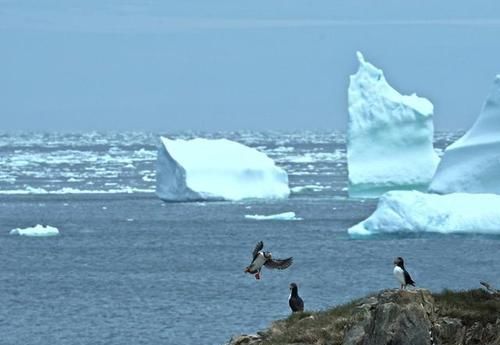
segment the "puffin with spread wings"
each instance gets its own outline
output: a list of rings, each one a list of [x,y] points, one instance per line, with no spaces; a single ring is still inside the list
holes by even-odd
[[[291,257],[284,259],[272,259],[272,252],[262,251],[264,244],[261,240],[257,244],[253,252],[253,259],[250,265],[245,268],[244,272],[254,274],[256,279],[259,280],[262,267],[264,266],[270,269],[278,269],[282,270],[287,268],[293,263],[293,258]]]

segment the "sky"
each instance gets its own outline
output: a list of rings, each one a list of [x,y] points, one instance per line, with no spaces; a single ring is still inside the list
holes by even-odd
[[[347,89],[350,75],[357,70],[356,51],[361,51],[367,60],[383,70],[389,83],[403,94],[416,93],[429,99],[434,105],[434,123],[437,130],[468,129],[478,115],[496,74],[500,74],[500,2],[496,0],[459,1],[455,0],[422,0],[416,1],[386,0],[278,0],[200,0],[164,1],[142,0],[0,0],[0,131],[31,131],[144,130],[157,132],[251,130],[345,130],[347,121]]]

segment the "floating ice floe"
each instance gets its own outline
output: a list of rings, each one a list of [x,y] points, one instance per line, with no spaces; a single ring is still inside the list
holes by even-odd
[[[44,237],[55,236],[59,235],[59,231],[57,228],[50,226],[45,226],[38,224],[35,226],[21,229],[21,228],[12,229],[9,233],[11,235],[29,236],[34,237]]]
[[[478,194],[458,193],[443,195],[422,193],[418,191],[391,191],[383,195],[379,200],[377,208],[369,218],[348,229],[348,233],[352,236],[360,236],[376,234],[399,233],[420,233],[425,232],[448,233],[465,233],[500,234],[500,196],[493,194]]]
[[[80,182],[84,181],[84,179],[71,177],[72,178],[67,179],[68,182]]]
[[[275,147],[277,148],[266,150],[269,152],[281,153],[284,152],[291,152],[295,150],[295,148],[294,147],[282,146]]]
[[[351,75],[348,93],[349,117],[347,135],[347,150],[349,185],[349,195],[356,197],[377,197],[387,191],[395,189],[409,189],[426,190],[436,169],[439,159],[433,148],[433,106],[431,102],[414,94],[408,96],[402,95],[388,84],[382,71],[364,60],[363,55],[358,51],[359,68],[356,74]]]
[[[316,192],[331,188],[328,186],[327,186],[312,184],[313,185],[296,186],[291,188],[292,193],[299,193],[305,190],[308,190]]]
[[[0,190],[0,194],[13,195],[20,194],[18,195],[33,194],[52,194],[56,195],[67,194],[120,194],[129,193],[150,193],[154,192],[154,189],[141,188],[137,188],[128,186],[124,186],[119,188],[112,189],[92,190],[85,190],[76,188],[68,187],[64,187],[60,189],[56,190],[48,190],[43,188],[39,188],[27,186],[23,189],[9,190]],[[94,183],[86,183],[90,185]]]
[[[287,173],[275,165],[274,161],[263,153],[239,143],[225,139],[212,140],[199,138],[191,140],[173,140],[163,137],[158,152],[156,182],[156,193],[164,201],[222,200],[238,200],[250,198],[287,198],[290,192]]]
[[[444,154],[429,188],[431,192],[444,193],[462,192],[473,193],[491,193],[500,194],[500,75],[497,75],[492,89],[489,96],[483,106],[482,110],[473,126],[458,140],[446,148]]]
[[[285,213],[281,213],[272,215],[245,215],[245,218],[249,219],[258,220],[302,220],[302,218],[296,216],[295,212],[283,212]]]
[[[305,163],[330,162],[337,161],[344,158],[344,154],[339,150],[332,153],[320,152],[315,152],[305,153],[300,155],[282,156],[279,161],[290,163]]]

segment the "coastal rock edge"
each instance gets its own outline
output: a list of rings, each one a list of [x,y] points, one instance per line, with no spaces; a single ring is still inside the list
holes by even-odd
[[[405,291],[395,290],[385,290],[373,295],[330,310],[320,312],[295,314],[285,320],[274,322],[268,330],[252,335],[240,335],[232,338],[227,345],[304,344],[375,345],[385,344],[400,345],[470,345],[474,344],[491,345],[500,345],[500,296],[481,290],[473,290],[466,292],[446,292],[434,295],[425,288]],[[470,309],[465,306],[470,300],[472,304]]]

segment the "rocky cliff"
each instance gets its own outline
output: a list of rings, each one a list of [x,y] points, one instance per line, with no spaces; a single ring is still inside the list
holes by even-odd
[[[431,294],[427,289],[406,290],[386,290],[374,295],[326,311],[311,313],[305,312],[292,315],[288,319],[274,322],[270,328],[254,335],[240,335],[232,338],[228,345],[265,345],[269,344],[280,345],[290,344],[297,345],[308,344],[325,345],[500,345],[500,295],[489,293],[483,290],[474,290],[463,292],[446,291],[440,294]]]

